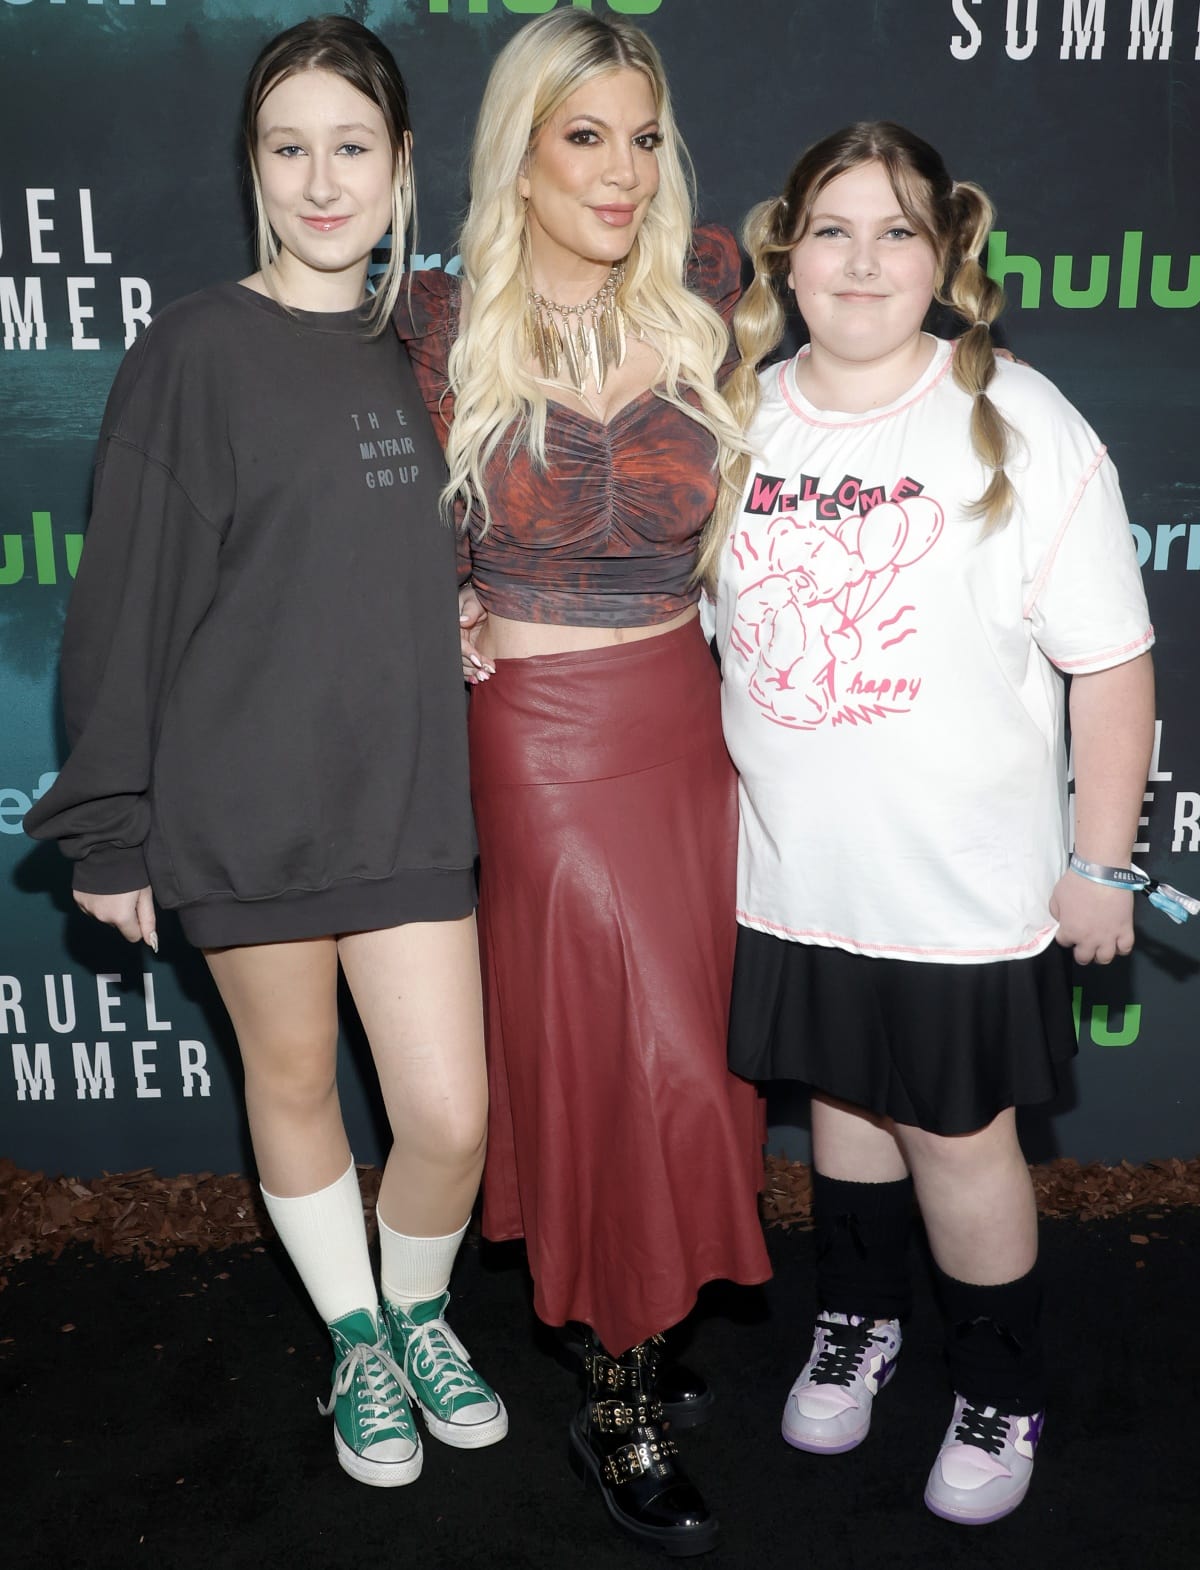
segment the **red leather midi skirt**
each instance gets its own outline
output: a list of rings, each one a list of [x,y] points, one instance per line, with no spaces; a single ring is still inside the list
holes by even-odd
[[[599,650],[498,661],[496,675],[472,692],[470,718],[472,791],[481,855],[480,924],[491,1098],[483,1225],[489,1239],[526,1238],[538,1316],[549,1324],[584,1321],[614,1355],[685,1318],[703,1282],[718,1278],[756,1284],[770,1275],[757,1209],[765,1125],[757,1091],[726,1068],[728,1008],[735,943],[734,890],[737,820],[735,777],[721,735],[718,673],[696,622],[666,634]]]

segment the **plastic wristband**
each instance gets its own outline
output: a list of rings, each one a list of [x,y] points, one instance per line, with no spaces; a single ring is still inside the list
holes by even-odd
[[[1175,924],[1182,924],[1191,916],[1200,915],[1200,901],[1152,878],[1136,867],[1120,868],[1090,862],[1072,852],[1069,863],[1070,869],[1083,878],[1101,885],[1147,895],[1151,904],[1168,916]]]

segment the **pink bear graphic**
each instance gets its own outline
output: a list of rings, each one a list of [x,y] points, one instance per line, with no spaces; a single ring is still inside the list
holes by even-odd
[[[784,514],[772,520],[766,532],[767,554],[764,574],[739,593],[731,646],[754,666],[748,691],[770,719],[789,728],[814,729],[823,724],[838,701],[834,683],[837,667],[855,663],[863,650],[859,623],[887,594],[901,570],[922,558],[942,534],[943,508],[928,496],[909,496],[903,502],[889,501],[843,519],[834,530]],[[745,527],[735,537],[731,545],[742,568],[761,559]]]

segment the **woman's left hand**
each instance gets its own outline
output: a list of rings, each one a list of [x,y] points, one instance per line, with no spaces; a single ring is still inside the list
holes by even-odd
[[[1091,882],[1069,869],[1059,880],[1049,902],[1050,913],[1060,922],[1055,940],[1063,947],[1073,948],[1075,960],[1081,964],[1108,964],[1118,955],[1128,954],[1134,947],[1133,907],[1134,897],[1132,892]]]

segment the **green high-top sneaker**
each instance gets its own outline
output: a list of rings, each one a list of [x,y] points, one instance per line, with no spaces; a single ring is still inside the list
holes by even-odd
[[[403,1382],[414,1404],[419,1407],[430,1435],[456,1448],[481,1448],[501,1440],[509,1429],[506,1409],[498,1396],[473,1368],[465,1348],[442,1317],[450,1296],[446,1293],[405,1310],[385,1301],[384,1312]]]
[[[403,1377],[393,1357],[386,1321],[366,1308],[351,1312],[328,1326],[336,1355],[329,1403],[318,1403],[321,1414],[334,1416],[336,1453],[341,1467],[356,1480],[378,1487],[395,1487],[415,1481],[422,1468],[422,1447],[403,1384]]]

